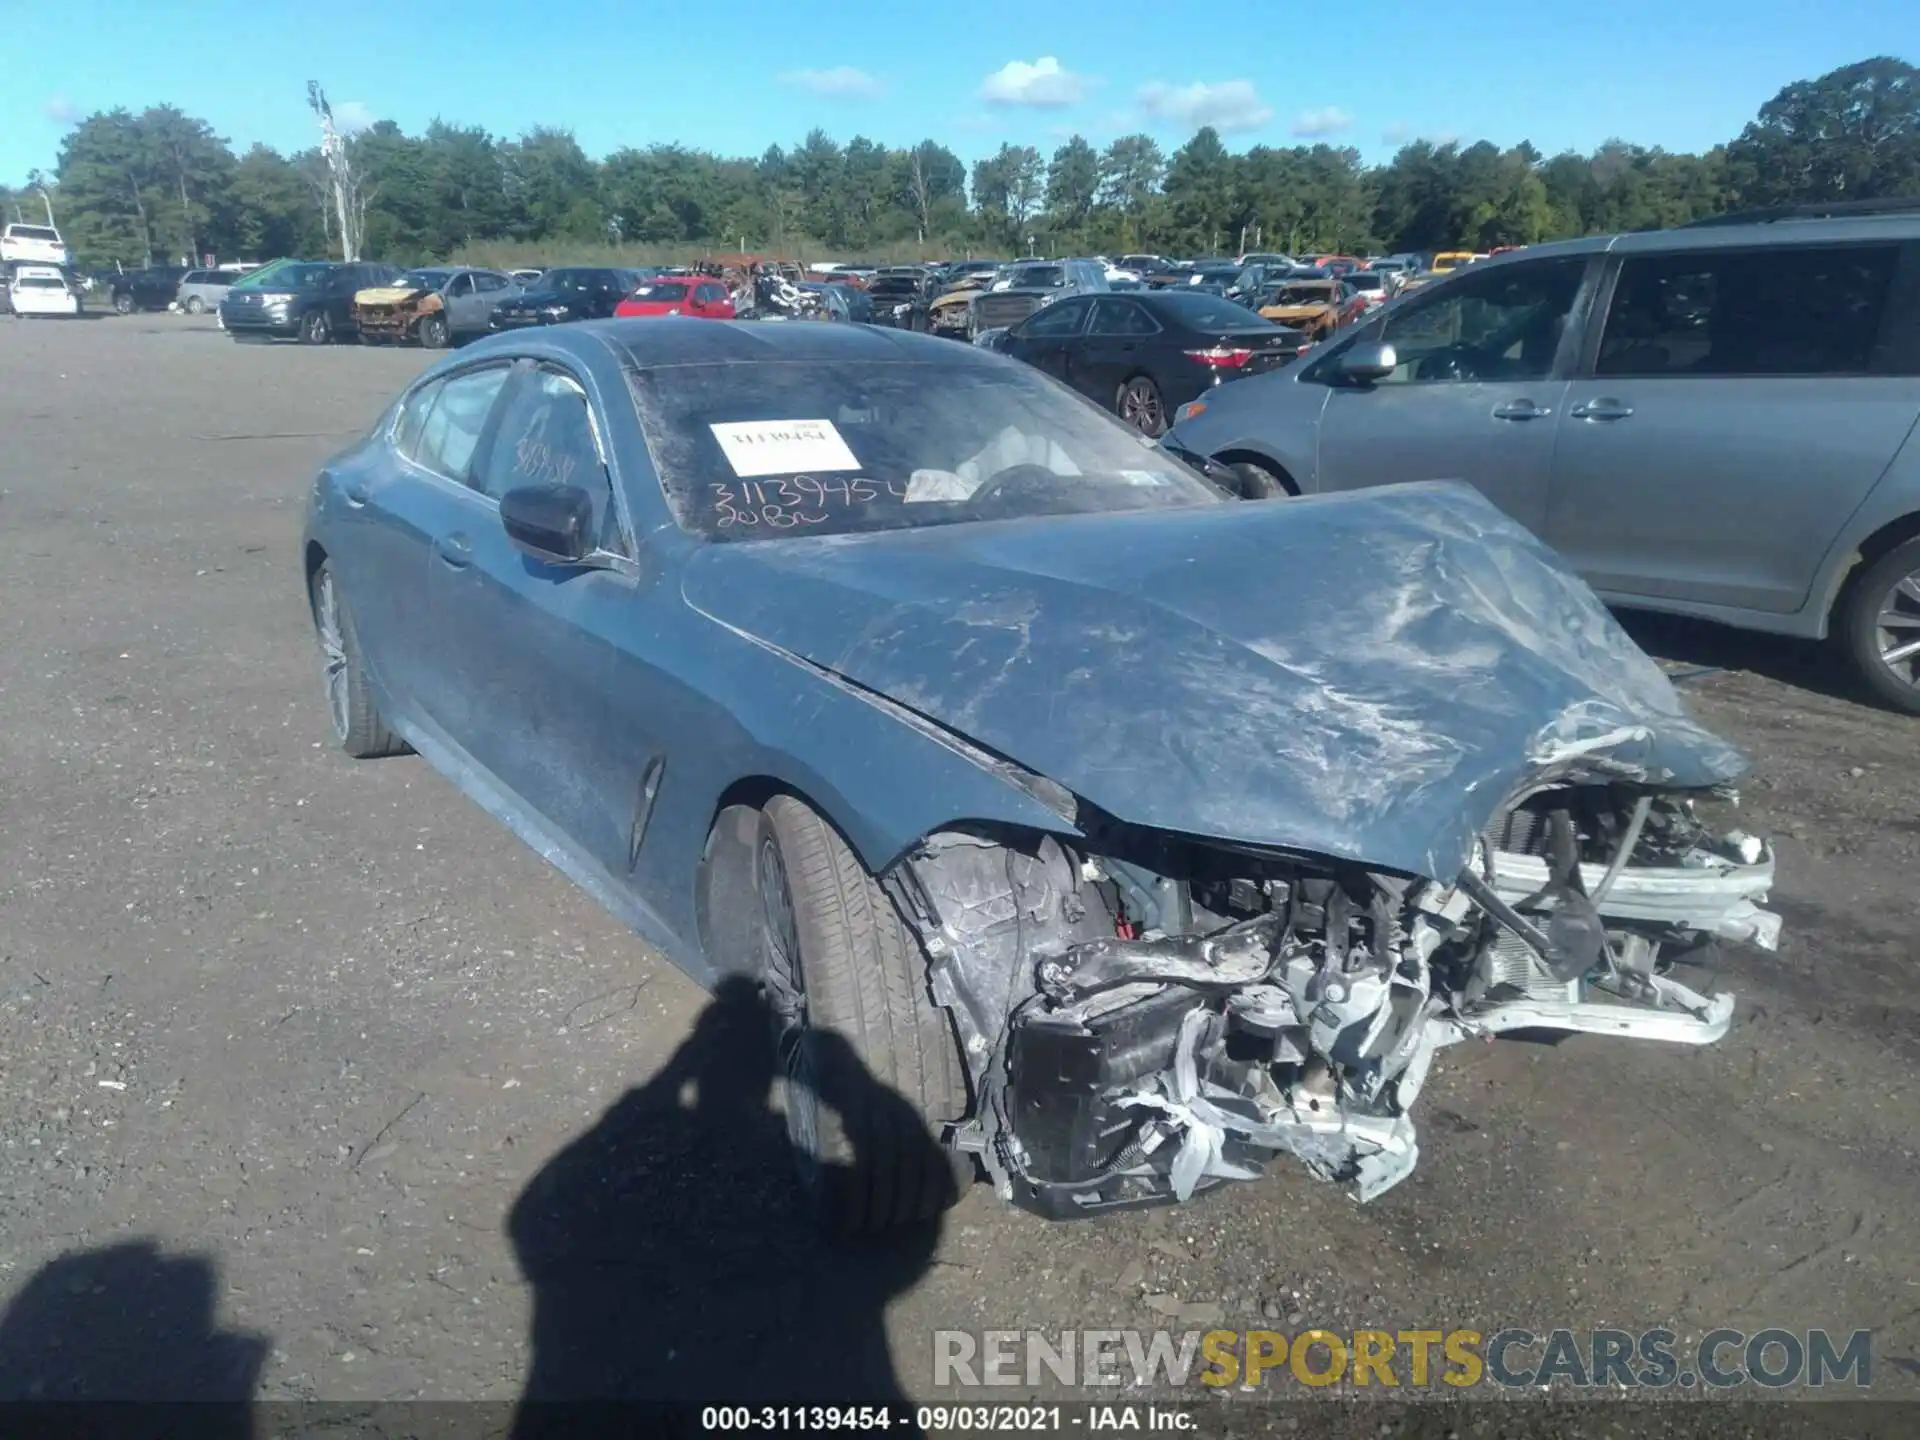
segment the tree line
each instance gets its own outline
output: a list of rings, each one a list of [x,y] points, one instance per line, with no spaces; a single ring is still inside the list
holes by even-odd
[[[1352,148],[1323,144],[1230,150],[1209,127],[1169,154],[1148,134],[1123,135],[1101,149],[1076,134],[1050,153],[1009,143],[969,166],[938,140],[896,149],[858,135],[843,144],[816,128],[790,149],[775,144],[757,158],[728,157],[669,143],[623,148],[596,161],[563,129],[535,129],[511,141],[438,119],[416,136],[385,120],[349,139],[368,256],[411,264],[487,243],[649,246],[689,253],[742,248],[796,255],[1220,253],[1257,248],[1297,252],[1395,252],[1519,245],[1589,233],[1669,226],[1745,207],[1920,194],[1920,68],[1881,56],[1785,87],[1729,142],[1697,155],[1611,140],[1592,153],[1545,156],[1533,146],[1416,140],[1373,167]],[[33,222],[50,206],[83,265],[139,264],[214,253],[225,259],[339,253],[326,169],[317,149],[286,155],[260,144],[237,155],[207,122],[165,105],[89,115],[66,136],[55,171],[0,193],[0,214]]]

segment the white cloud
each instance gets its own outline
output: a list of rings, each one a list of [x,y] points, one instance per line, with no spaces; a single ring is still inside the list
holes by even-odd
[[[365,102],[349,100],[331,106],[335,127],[342,135],[353,135],[370,129],[376,122],[377,118]]]
[[[875,98],[884,92],[885,86],[878,78],[860,69],[848,66],[826,69],[804,69],[786,72],[777,77],[781,83],[822,97],[843,98]]]
[[[1149,116],[1178,122],[1195,129],[1209,125],[1223,133],[1258,129],[1272,120],[1274,111],[1262,101],[1252,81],[1238,79],[1212,83],[1198,82],[1184,86],[1173,86],[1157,81],[1143,86],[1136,97],[1140,106]]]
[[[993,104],[1026,106],[1037,108],[1063,108],[1081,100],[1088,86],[1086,78],[1063,68],[1056,57],[1044,56],[1031,63],[1018,60],[1011,61],[984,80],[979,93],[982,99]]]
[[[81,119],[81,108],[63,94],[56,94],[48,99],[43,106],[43,112],[46,118],[59,125],[70,125]]]
[[[1330,136],[1349,129],[1353,123],[1352,116],[1338,107],[1330,106],[1303,112],[1296,118],[1292,128],[1293,136],[1305,138],[1318,138]]]
[[[970,132],[978,133],[996,130],[1004,123],[1001,118],[978,112],[969,112],[956,117],[953,122],[956,128]]]

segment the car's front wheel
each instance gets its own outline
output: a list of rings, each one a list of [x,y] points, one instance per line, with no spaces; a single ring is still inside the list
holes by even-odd
[[[419,324],[418,333],[421,344],[428,349],[438,350],[446,348],[451,338],[450,326],[444,314],[435,313],[425,316]]]
[[[1894,708],[1920,714],[1920,536],[1893,548],[1870,566],[1850,585],[1837,636],[1856,670],[1879,700]]]
[[[205,307],[203,300],[197,296],[192,296],[185,302],[184,309],[188,315],[199,315],[204,311]]]
[[[333,734],[339,747],[352,758],[376,758],[404,753],[410,748],[381,718],[368,683],[354,626],[329,562],[323,561],[315,572],[310,587],[313,616],[322,663],[324,687]]]
[[[113,295],[112,304],[114,311],[123,316],[131,314],[136,307],[133,296],[126,291]]]
[[[323,345],[329,343],[332,337],[330,322],[324,309],[317,308],[310,311],[300,320],[299,337],[303,343],[311,345]]]
[[[809,806],[790,796],[775,796],[760,813],[753,861],[763,977],[774,1017],[776,1059],[783,1082],[788,1134],[803,1195],[816,1221],[833,1234],[870,1234],[930,1219],[955,1202],[971,1175],[971,1161],[942,1146],[933,1127],[965,1116],[967,1084],[953,1024],[929,995],[925,953],[889,897],[833,827]]]
[[[1158,387],[1151,378],[1141,375],[1127,381],[1116,394],[1115,411],[1123,419],[1149,437],[1157,438],[1168,429],[1165,405]]]

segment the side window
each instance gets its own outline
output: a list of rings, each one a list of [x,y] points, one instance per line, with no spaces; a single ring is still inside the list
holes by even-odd
[[[510,371],[506,364],[495,365],[454,375],[440,383],[438,395],[427,414],[410,457],[419,464],[453,480],[469,484],[469,466],[489,413]]]
[[[1041,309],[1021,325],[1020,333],[1023,338],[1064,338],[1078,333],[1088,313],[1089,302],[1060,301]]]
[[[454,277],[450,282],[446,292],[450,299],[466,296],[473,291],[473,279],[470,275],[463,273]]]
[[[1125,300],[1102,299],[1094,303],[1092,323],[1089,328],[1090,334],[1113,336],[1142,336],[1157,333],[1159,327],[1142,308]]]
[[[1711,376],[1859,375],[1871,372],[1899,250],[1893,245],[1858,245],[1696,253],[1627,258],[1619,272],[1594,367],[1598,376]]]
[[[419,387],[403,404],[393,434],[393,443],[396,450],[408,459],[414,459],[426,419],[439,395],[444,381],[434,380]]]
[[[602,548],[627,554],[612,498],[610,481],[602,459],[586,392],[571,376],[545,366],[522,375],[509,395],[485,469],[472,483],[496,501],[510,489],[528,486],[576,486],[586,491],[593,502],[597,542]]]
[[[488,273],[477,273],[473,278],[476,290],[482,293],[490,293],[497,292],[507,287],[508,282],[505,277]]]
[[[1396,349],[1399,366],[1383,383],[1538,380],[1548,377],[1587,263],[1585,257],[1568,257],[1508,266],[1460,280],[1390,316],[1379,338]]]

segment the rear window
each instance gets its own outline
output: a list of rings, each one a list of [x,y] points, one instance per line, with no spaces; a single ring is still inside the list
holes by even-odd
[[[1156,299],[1152,306],[1152,310],[1170,312],[1177,321],[1193,328],[1205,330],[1272,327],[1272,323],[1249,308],[1212,295],[1175,292]]]
[[[1067,283],[1064,267],[1052,265],[1048,266],[1026,266],[1015,269],[1008,277],[1008,287],[1056,288]]]
[[[19,288],[29,289],[66,290],[65,282],[57,278],[42,276],[25,276],[14,281]]]
[[[1346,277],[1346,283],[1358,290],[1378,290],[1383,287],[1384,279],[1382,274],[1371,272],[1354,272]]]
[[[7,227],[6,235],[13,238],[54,243],[59,243],[60,238],[58,232],[52,228],[18,224]]]
[[[687,297],[689,288],[685,283],[669,282],[652,282],[641,285],[632,292],[631,298],[642,301],[684,301]]]

